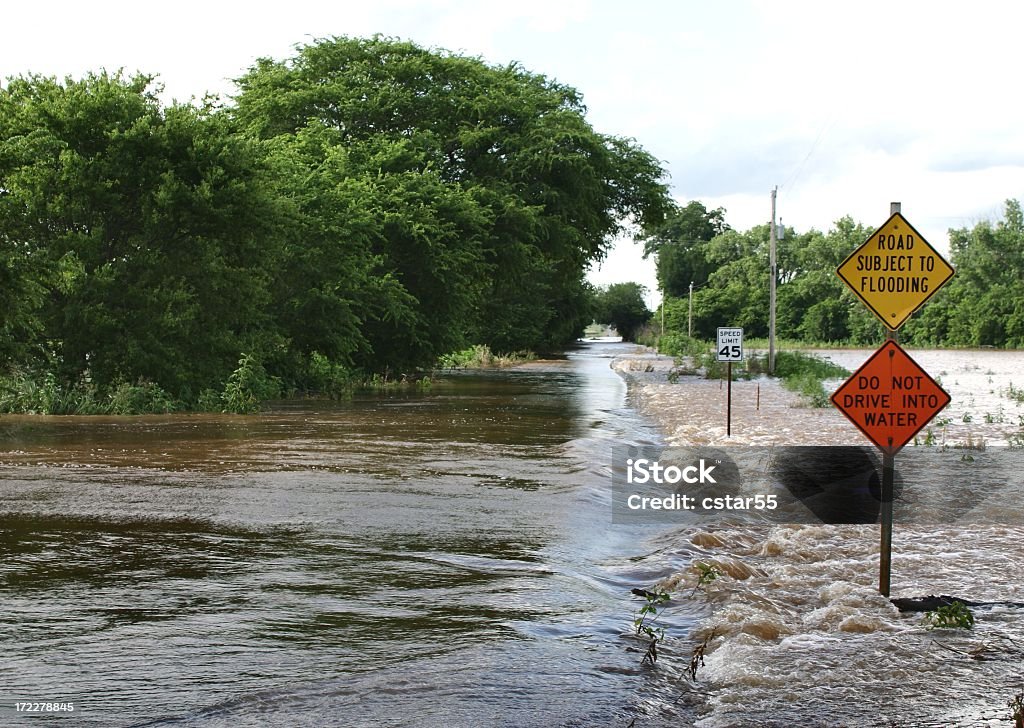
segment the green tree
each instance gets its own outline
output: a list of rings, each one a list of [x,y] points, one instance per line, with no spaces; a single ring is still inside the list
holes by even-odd
[[[658,284],[666,296],[679,297],[688,296],[690,282],[703,286],[715,268],[707,256],[707,246],[712,239],[729,229],[724,219],[725,209],[719,208],[708,211],[700,201],[692,201],[682,207],[676,207],[669,212],[664,223],[656,228],[644,241],[644,256],[656,255]]]
[[[815,342],[832,342],[873,343],[880,340],[884,333],[872,315],[848,289],[835,272],[837,267],[870,236],[872,231],[847,216],[837,221],[826,234],[815,230],[800,234],[793,231],[779,245],[779,280],[777,315],[777,332],[780,337]]]
[[[644,297],[647,287],[634,282],[612,284],[595,290],[593,303],[594,320],[598,323],[613,326],[625,341],[634,341],[639,328],[650,320],[652,314],[645,304]]]
[[[478,204],[472,193],[442,181],[435,170],[409,168],[405,161],[394,161],[408,154],[407,145],[399,140],[374,139],[342,145],[337,131],[312,122],[295,133],[264,140],[276,170],[278,196],[290,202],[292,222],[286,235],[286,252],[273,285],[280,325],[299,370],[316,352],[344,365],[368,371],[408,372],[466,344],[466,320],[473,316],[488,274],[480,244],[490,221],[487,209]],[[378,172],[391,164],[396,168],[389,175]]]
[[[982,222],[969,229],[950,230],[951,263],[956,270],[955,278],[936,296],[937,301],[926,303],[921,322],[911,330],[919,339],[928,336],[928,327],[945,329],[945,343],[958,346],[1024,347],[1024,295],[1021,290],[1021,281],[1024,277],[1024,216],[1019,200],[1006,200],[1004,218],[996,223]]]
[[[30,274],[20,275],[21,307],[13,309],[23,333],[35,332],[36,349],[67,383],[89,376],[100,388],[141,378],[153,381],[180,397],[190,398],[203,388],[217,385],[232,371],[241,351],[257,352],[274,346],[274,333],[267,328],[268,272],[275,267],[274,198],[268,195],[259,153],[252,143],[232,133],[224,115],[212,108],[160,107],[150,77],[101,74],[78,81],[39,77],[13,78],[0,94],[0,237],[10,261],[13,251]],[[27,310],[38,316],[38,323],[25,322]]]
[[[694,337],[712,339],[718,326],[743,326],[746,336],[767,336],[769,282],[768,277],[768,225],[761,225],[743,233],[729,229],[717,236],[705,246],[706,259],[714,267],[706,285],[694,294]]]
[[[422,353],[425,362],[430,346],[419,346],[416,337],[470,338],[498,350],[555,346],[575,337],[587,322],[584,271],[605,254],[613,238],[633,224],[648,230],[662,220],[668,201],[659,164],[632,141],[600,134],[590,128],[579,92],[515,65],[493,67],[473,58],[421,48],[411,43],[377,37],[370,39],[330,38],[303,47],[288,61],[261,60],[240,80],[235,118],[252,136],[266,140],[298,135],[314,125],[332,133],[334,146],[346,150],[348,174],[365,177],[397,205],[381,204],[393,218],[373,251],[381,269],[408,297],[406,311],[421,330],[366,323],[362,332],[380,357],[389,342]],[[433,199],[439,203],[431,213],[421,209]]]

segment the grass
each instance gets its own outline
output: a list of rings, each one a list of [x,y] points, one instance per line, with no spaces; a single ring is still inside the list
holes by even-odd
[[[775,376],[781,378],[785,387],[800,394],[812,407],[826,407],[830,405],[830,400],[824,386],[824,380],[842,378],[850,376],[850,371],[831,362],[801,352],[781,351],[776,354]]]
[[[157,384],[144,380],[133,383],[121,382],[102,390],[89,381],[82,381],[69,385],[58,381],[52,371],[44,373],[18,370],[0,379],[0,413],[8,414],[73,415],[107,415],[167,413],[177,411],[182,405]]]
[[[810,342],[802,340],[782,339],[776,338],[775,343],[776,350],[830,349],[834,350],[845,349],[857,349],[868,348],[869,345],[861,345],[845,343],[827,342]],[[760,337],[744,338],[744,346],[753,349],[769,349],[769,339]]]
[[[16,370],[0,376],[0,414],[77,415],[131,415],[179,412],[209,412],[239,414],[257,413],[266,402],[286,395],[318,398],[347,399],[359,390],[429,389],[432,383],[429,375],[391,376],[378,374],[369,375],[355,371],[315,353],[306,366],[299,388],[286,388],[280,379],[268,373],[257,356],[243,353],[234,369],[220,388],[205,388],[196,397],[184,401],[174,397],[156,383],[142,379],[135,382],[117,382],[104,387],[97,386],[87,377],[75,383],[61,382],[52,371]],[[492,357],[488,350],[485,357],[497,366],[508,364],[509,357]]]
[[[55,415],[117,415],[162,414],[181,411],[206,411],[239,413],[243,414],[258,411],[262,402],[280,396],[281,388],[279,379],[268,375],[256,357],[244,353],[220,393],[212,389],[203,390],[194,404],[179,401],[156,383],[142,379],[135,382],[117,382],[105,387],[98,387],[89,379],[69,384],[59,381],[53,372],[16,371],[0,379],[0,413]]]
[[[447,369],[475,369],[508,367],[536,359],[534,352],[520,351],[503,354],[494,354],[487,345],[475,345],[463,350],[447,354],[439,358],[436,368],[440,370]]]
[[[786,388],[798,393],[810,407],[826,407],[830,405],[829,396],[824,387],[824,380],[849,377],[850,371],[821,358],[799,351],[781,350],[776,352],[774,376],[780,378]],[[669,378],[674,381],[681,375],[693,375],[703,372],[704,378],[721,378],[725,376],[726,364],[717,360],[711,343],[671,333],[658,338],[658,348],[661,353],[676,357],[679,365]],[[759,353],[746,356],[744,361],[731,367],[733,379],[749,379],[767,373],[767,354]]]

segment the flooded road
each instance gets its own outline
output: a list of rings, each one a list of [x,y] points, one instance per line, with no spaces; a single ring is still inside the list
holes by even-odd
[[[675,701],[670,686],[645,679],[641,645],[628,634],[637,601],[629,592],[682,565],[679,556],[660,557],[656,530],[612,527],[606,484],[611,443],[657,444],[659,436],[625,404],[625,384],[608,366],[624,344],[593,344],[564,360],[499,372],[451,375],[427,392],[359,396],[352,403],[288,403],[254,417],[192,415],[127,418],[0,417],[0,580],[2,663],[0,677],[0,723],[18,724],[248,726],[627,725],[641,703]],[[18,701],[72,703],[73,713],[15,714],[13,705]],[[682,631],[693,621],[682,612],[667,623]]]
[[[901,613],[878,592],[879,525],[829,525],[808,521],[758,523],[753,518],[711,521],[677,528],[664,539],[691,559],[720,569],[724,574],[705,589],[712,610],[689,635],[689,646],[711,636],[700,680],[704,701],[694,725],[704,728],[838,728],[969,728],[1011,726],[1009,702],[1024,691],[1024,432],[1024,397],[1020,396],[1024,352],[1014,351],[910,351],[911,355],[952,394],[952,402],[895,458],[900,485],[894,506],[892,597],[913,598],[939,593],[988,604],[974,608],[974,629],[930,629],[921,613]],[[834,408],[810,409],[775,383],[762,380],[734,384],[732,437],[724,435],[724,397],[719,382],[687,376],[674,385],[653,374],[640,376],[634,388],[638,405],[663,427],[670,445],[694,444],[767,452],[795,444],[828,452],[850,445],[867,446],[867,439]],[[871,355],[872,351],[818,352],[853,371]],[[693,583],[695,569],[687,568],[662,584],[676,591]]]
[[[776,383],[737,383],[733,436],[724,438],[719,383],[690,377],[672,384],[642,361],[631,389],[608,364],[630,345],[594,342],[556,360],[503,371],[453,374],[426,391],[363,395],[347,403],[289,402],[253,417],[194,415],[117,418],[0,417],[0,725],[123,726],[565,726],[746,728],[753,726],[891,728],[1009,725],[1006,702],[1024,686],[1024,609],[1003,603],[977,608],[974,630],[928,630],[918,614],[901,614],[877,592],[878,530],[874,525],[763,522],[729,516],[707,521],[620,523],[613,520],[612,451],[615,446],[658,447],[686,442],[765,449],[780,441],[810,445],[864,444],[860,434],[836,411],[800,409]],[[1013,445],[1024,428],[1024,407],[1011,380],[1024,366],[1021,356],[914,355],[945,382],[954,403],[900,459],[923,462],[896,505],[893,597],[946,593],[989,602],[1024,602],[1024,490],[1019,467],[977,508],[966,491],[947,488],[949,468],[980,468],[1000,451],[981,442]],[[659,623],[667,629],[656,667],[640,664],[646,645],[631,633],[640,600],[629,591],[659,584],[674,595]],[[74,712],[16,713],[17,702],[71,703]],[[719,569],[720,577],[696,591],[697,562]],[[686,676],[693,651],[709,638],[696,683]],[[667,429],[664,439],[630,405],[640,406]],[[855,352],[838,354],[851,369],[864,357]]]

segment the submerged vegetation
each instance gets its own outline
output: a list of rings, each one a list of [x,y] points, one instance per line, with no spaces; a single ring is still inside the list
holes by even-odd
[[[643,637],[649,641],[641,662],[648,662],[652,665],[657,661],[658,657],[657,645],[665,638],[665,631],[663,626],[654,627],[659,613],[671,599],[671,593],[660,591],[634,590],[634,593],[644,596],[645,601],[634,617],[633,623],[636,635]]]
[[[831,406],[829,395],[824,383],[828,379],[843,379],[851,375],[848,370],[829,361],[796,351],[781,351],[776,353],[775,375],[781,378],[785,387],[799,394],[812,407],[826,407]]]
[[[798,393],[810,407],[826,407],[830,405],[829,396],[824,383],[831,379],[841,379],[851,375],[848,370],[824,359],[799,351],[776,351],[774,376],[779,377],[786,388]],[[641,339],[644,343],[653,343],[663,353],[677,358],[677,366],[669,376],[671,381],[677,380],[679,376],[702,374],[707,378],[717,379],[726,377],[726,366],[716,359],[712,342],[704,341],[678,334],[670,333],[660,337]],[[753,352],[732,367],[732,379],[747,379],[766,374],[768,370],[767,354],[763,352]]]
[[[974,614],[963,602],[953,600],[949,605],[938,606],[936,610],[926,612],[924,619],[928,629],[972,629],[975,622]]]
[[[1016,728],[1024,728],[1024,689],[1013,697],[1007,704],[1011,711],[1011,718],[1015,723]]]
[[[632,589],[632,593],[643,598],[644,602],[633,616],[633,624],[635,635],[647,641],[647,645],[640,663],[654,666],[658,659],[658,647],[664,640],[666,635],[664,626],[655,626],[657,621],[672,599],[671,593],[656,586],[654,591],[637,588]],[[699,591],[703,591],[724,573],[717,565],[700,562],[696,562],[691,566],[698,576],[689,596],[694,597]],[[701,643],[693,648],[690,665],[687,671],[692,681],[696,681],[698,669],[704,665],[704,658],[709,645],[717,634],[717,630],[713,630]]]
[[[133,384],[122,382],[104,392],[100,392],[91,382],[81,382],[69,385],[58,381],[52,372],[37,372],[16,370],[0,380],[0,413],[19,413],[52,415],[63,414],[105,414],[166,413],[176,411],[181,405],[156,383],[141,380]]]
[[[436,369],[476,369],[512,366],[536,359],[536,354],[529,351],[520,351],[507,354],[494,354],[487,345],[477,345],[460,351],[447,354],[439,358]]]

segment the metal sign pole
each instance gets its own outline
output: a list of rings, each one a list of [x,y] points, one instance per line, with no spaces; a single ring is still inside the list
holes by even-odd
[[[880,542],[879,591],[882,596],[889,597],[891,588],[891,557],[892,551],[893,517],[894,480],[895,472],[895,455],[884,451],[883,456],[881,493],[881,521]],[[901,212],[901,202],[892,202],[890,209],[890,216]],[[897,331],[887,328],[886,340],[897,342]],[[890,361],[895,352],[890,350]],[[892,446],[892,438],[889,438],[890,449]]]
[[[891,581],[891,561],[893,518],[893,502],[895,459],[893,455],[885,453],[883,457],[883,465],[881,495],[881,529],[879,579],[879,591],[882,596],[889,597]]]
[[[888,452],[883,452],[881,495],[881,522],[880,545],[879,584],[880,595],[890,597],[891,577],[891,563],[893,520],[894,477],[895,473],[895,455]],[[885,338],[896,343],[897,337],[896,331],[889,329]],[[890,349],[890,361],[896,351]],[[889,441],[890,449],[893,444],[893,440],[890,436]]]
[[[732,371],[732,361],[727,362],[727,378],[728,382],[727,387],[727,437],[731,437],[731,393]]]
[[[727,365],[725,376],[728,381],[727,394],[727,437],[731,436],[731,401],[732,365],[733,361],[743,361],[743,329],[739,327],[718,327],[716,338],[716,362],[726,361]]]

